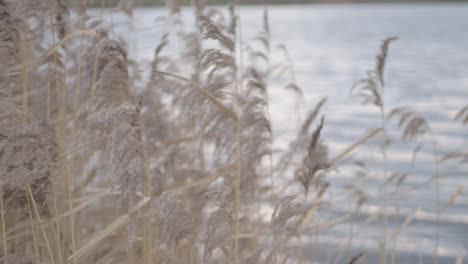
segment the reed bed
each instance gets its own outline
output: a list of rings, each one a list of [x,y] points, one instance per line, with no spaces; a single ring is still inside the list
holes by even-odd
[[[273,82],[300,103],[305,92],[295,80],[293,65],[285,45],[279,46],[287,60],[276,66],[270,58],[272,50],[279,43],[272,43],[267,9],[259,17],[263,24],[254,40],[248,43],[243,40],[239,24],[240,14],[235,2],[227,7],[227,13],[205,5],[204,1],[193,1],[197,28],[191,32],[180,26],[178,1],[168,1],[173,28],[155,46],[151,65],[140,64],[127,56],[127,43],[113,37],[113,28],[106,27],[101,18],[88,15],[88,1],[0,0],[0,55],[2,59],[0,82],[0,132],[1,232],[0,263],[313,263],[314,257],[304,252],[303,247],[313,247],[315,227],[329,228],[318,221],[322,206],[327,206],[326,196],[331,183],[327,178],[328,173],[335,171],[369,140],[380,140],[383,166],[378,173],[383,179],[381,199],[385,201],[384,211],[379,220],[382,224],[380,263],[395,262],[393,230],[389,230],[387,203],[389,186],[402,184],[406,173],[389,171],[387,150],[391,148],[389,130],[401,131],[403,140],[416,142],[414,156],[432,134],[430,124],[415,110],[408,107],[385,108],[385,67],[395,37],[383,40],[376,59],[376,66],[350,90],[381,111],[381,123],[332,157],[322,136],[328,120],[322,111],[326,98],[307,108],[308,112],[286,150],[275,150],[269,94]],[[434,170],[428,185],[438,185],[439,165],[452,160],[467,161],[467,152],[439,154],[435,140],[430,141],[434,158]],[[92,3],[103,8],[117,8],[131,17],[135,2],[131,0],[122,0],[117,6],[108,6],[107,1]],[[357,209],[365,203],[368,196],[359,186],[349,186],[348,190]],[[345,257],[336,251],[335,263],[360,263],[365,252]],[[468,123],[468,106],[456,113],[455,122]],[[138,78],[134,73],[149,68],[147,77]],[[437,192],[438,214],[442,213],[442,202]],[[408,217],[398,233],[412,222]],[[176,52],[165,52],[171,45],[177,47]],[[458,193],[453,196],[447,206],[455,203]],[[294,191],[284,192],[285,187],[292,187]],[[299,112],[292,111],[290,116],[299,116]]]

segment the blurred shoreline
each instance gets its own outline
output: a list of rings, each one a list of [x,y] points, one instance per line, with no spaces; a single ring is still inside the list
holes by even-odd
[[[240,0],[240,5],[306,5],[339,4],[357,4],[355,5],[364,4],[439,4],[462,3],[468,3],[468,0],[394,0]],[[135,6],[140,7],[152,7],[165,6],[165,0],[135,0]],[[207,5],[220,5],[229,4],[230,0],[206,0]],[[106,7],[119,5],[120,0],[112,0],[105,3]],[[87,3],[89,7],[101,7],[101,3],[98,1],[92,1]],[[191,1],[183,0],[185,1],[180,1],[182,6],[187,6],[191,5]]]

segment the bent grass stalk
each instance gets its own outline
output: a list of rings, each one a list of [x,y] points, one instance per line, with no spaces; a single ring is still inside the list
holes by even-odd
[[[108,225],[103,229],[95,234],[82,246],[66,259],[71,260],[80,258],[90,254],[96,249],[97,245],[110,236],[113,232],[121,227],[126,225],[130,222],[130,214],[135,213],[145,206],[151,201],[150,197],[143,197],[135,206],[135,207],[130,210],[130,213],[119,216],[118,218]]]

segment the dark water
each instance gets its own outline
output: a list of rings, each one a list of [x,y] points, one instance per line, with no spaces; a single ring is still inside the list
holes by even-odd
[[[410,106],[428,120],[434,134],[421,140],[424,146],[412,165],[412,150],[417,142],[399,142],[399,131],[391,134],[396,142],[388,147],[389,173],[404,172],[409,174],[400,186],[390,185],[389,212],[389,253],[394,248],[397,263],[431,263],[436,252],[441,263],[463,263],[468,250],[468,165],[452,161],[434,168],[432,141],[439,155],[456,151],[467,151],[468,128],[452,120],[457,110],[468,103],[468,4],[380,4],[376,5],[342,5],[274,6],[269,9],[273,45],[282,44],[287,46],[293,60],[298,82],[304,90],[303,108],[310,110],[322,96],[328,96],[325,128],[323,135],[332,155],[355,141],[371,129],[381,125],[380,115],[375,107],[362,105],[348,93],[353,83],[365,76],[366,71],[373,68],[381,39],[397,35],[399,40],[391,45],[387,63],[385,103],[387,109],[400,106]],[[382,232],[382,157],[379,147],[379,139],[374,139],[354,153],[352,157],[369,163],[369,177],[357,177],[356,168],[351,162],[344,162],[329,177],[333,187],[326,198],[330,205],[319,216],[321,223],[330,223],[355,211],[355,202],[345,189],[351,183],[369,195],[367,202],[348,220],[316,235],[312,239],[319,246],[304,246],[305,255],[315,253],[323,262],[344,263],[348,257],[365,250],[367,263],[375,263]],[[117,25],[117,34],[129,40],[129,55],[142,61],[150,61],[155,47],[168,27],[156,18],[166,15],[167,10],[158,8],[136,10],[131,26],[120,23],[128,19],[120,13],[106,14],[106,21]],[[277,147],[286,147],[297,124],[297,103],[293,96],[273,83],[270,97]],[[247,44],[262,27],[262,7],[243,7],[241,11],[242,38]],[[181,17],[188,28],[193,26],[192,9],[185,9]],[[439,175],[441,209],[438,215],[436,182],[433,175]],[[449,200],[456,191],[461,191],[454,204],[447,206]],[[439,233],[439,242],[436,250],[436,234]],[[408,225],[400,230],[405,220],[409,221]],[[273,49],[273,56],[280,54]]]

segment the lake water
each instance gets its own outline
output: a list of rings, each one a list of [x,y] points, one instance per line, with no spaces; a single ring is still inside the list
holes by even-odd
[[[386,87],[385,102],[387,110],[399,106],[410,106],[429,121],[438,153],[443,154],[455,151],[466,151],[468,144],[468,128],[452,120],[456,111],[468,103],[468,4],[401,4],[273,6],[268,8],[273,43],[287,45],[294,64],[297,81],[304,91],[303,107],[310,110],[324,95],[329,98],[323,112],[326,116],[325,128],[322,134],[332,156],[381,123],[379,114],[373,105],[361,106],[359,100],[350,96],[350,88],[356,81],[365,76],[365,72],[374,67],[381,39],[397,35],[399,40],[391,44],[386,71]],[[468,165],[453,161],[438,167],[442,210],[438,221],[436,184],[430,177],[434,174],[431,140],[426,138],[414,165],[411,161],[414,142],[396,142],[388,148],[390,174],[397,171],[409,174],[399,188],[390,186],[390,192],[397,191],[390,199],[389,218],[389,250],[395,240],[396,263],[432,263],[434,251],[439,255],[439,263],[462,263],[467,261],[468,249]],[[332,187],[326,198],[330,206],[319,215],[321,224],[326,224],[341,218],[354,210],[356,204],[345,189],[348,184],[353,184],[369,194],[368,201],[347,221],[315,235],[313,241],[320,242],[318,246],[304,248],[304,252],[316,255],[323,262],[344,263],[351,254],[365,250],[367,263],[375,263],[381,236],[382,186],[382,156],[379,150],[379,139],[374,139],[353,154],[353,158],[369,163],[370,176],[358,177],[353,162],[343,162],[329,177]],[[168,14],[165,8],[135,9],[131,30],[120,22],[128,20],[125,16],[117,12],[105,16],[107,21],[117,25],[116,34],[129,39],[129,56],[145,61],[151,60],[154,49],[167,28],[157,18]],[[277,147],[285,147],[293,135],[297,117],[294,97],[279,87],[274,87],[271,92],[271,107]],[[248,43],[262,27],[262,6],[241,7],[241,23],[244,42]],[[181,17],[188,28],[193,27],[192,9],[184,9]],[[456,190],[465,190],[457,198],[454,205],[446,206]],[[440,236],[437,252],[435,240],[440,220]],[[397,232],[408,217],[412,220],[401,232]],[[391,134],[397,140],[400,134]]]

